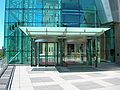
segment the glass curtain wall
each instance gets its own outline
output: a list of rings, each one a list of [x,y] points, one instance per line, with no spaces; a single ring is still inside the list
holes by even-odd
[[[97,11],[96,9],[94,0],[6,0],[5,13],[5,29],[4,42],[5,40],[4,46],[5,56],[8,61],[8,63],[25,64],[30,64],[31,58],[35,57],[30,53],[33,53],[33,47],[31,50],[32,44],[32,37],[25,35],[19,28],[19,26],[34,27],[95,27],[99,26],[99,19],[96,13]]]
[[[28,64],[30,63],[30,59],[31,55],[30,57],[31,50],[30,46],[31,44],[30,37],[25,35],[19,28],[19,26],[25,26],[26,24],[24,18],[25,20],[24,13],[22,12],[26,11],[22,8],[26,5],[22,4],[24,3],[23,0],[6,0],[5,15],[5,29],[4,42],[5,40],[4,46],[5,56],[8,61],[8,63],[17,63],[17,64],[21,63]]]
[[[30,26],[39,27],[43,26],[45,27],[50,26],[55,27],[60,26],[60,6],[60,0],[6,0],[5,13],[5,32],[4,39],[5,43],[4,44],[5,56],[8,61],[8,63],[15,63],[19,64],[23,63],[26,64],[30,64],[31,58],[33,57],[31,53],[33,51],[33,47],[31,50],[32,41],[32,38],[30,36],[26,36],[19,28],[19,26]]]

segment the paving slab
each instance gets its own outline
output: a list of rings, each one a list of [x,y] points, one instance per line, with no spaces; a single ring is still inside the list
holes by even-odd
[[[34,83],[39,82],[37,83],[42,82],[53,82],[55,80],[53,80],[49,77],[36,77],[34,78],[30,78],[32,83]]]
[[[83,90],[88,90],[95,89],[102,88],[104,87],[96,83],[89,81],[87,82],[82,82],[78,83],[77,81],[77,83],[73,83],[73,85],[77,87],[78,89]]]
[[[115,85],[120,85],[120,78],[110,78],[108,79],[103,79],[103,81],[111,83]]]
[[[34,90],[65,90],[59,85],[48,85],[44,86],[40,86],[34,87]]]

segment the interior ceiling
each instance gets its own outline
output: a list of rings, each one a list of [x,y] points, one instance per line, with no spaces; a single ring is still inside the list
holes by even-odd
[[[58,38],[56,39],[63,38],[69,40],[74,39],[79,40],[86,39],[88,37],[86,36],[75,36],[77,37],[73,36],[61,36],[63,37],[58,36],[54,36],[42,35],[31,35],[31,37],[38,39],[53,39]]]
[[[83,37],[64,37],[66,43],[84,43],[87,42],[87,38],[88,38],[87,36],[83,36]],[[34,39],[36,39],[36,40],[45,40],[43,41],[44,42],[44,41],[47,41],[47,42],[57,42],[60,37],[55,37],[55,36],[41,36],[39,37],[39,36],[36,37],[36,36],[31,36],[34,37]],[[40,41],[41,43],[42,41]],[[39,41],[38,42],[39,42]]]

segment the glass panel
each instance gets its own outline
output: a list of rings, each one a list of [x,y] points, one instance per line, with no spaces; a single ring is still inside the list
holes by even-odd
[[[66,9],[69,10],[67,9],[72,10],[76,10],[80,8],[79,4],[79,0],[62,0],[62,9]]]
[[[60,9],[59,4],[59,0],[43,0],[43,26],[48,26],[52,27],[52,26],[56,27],[60,25],[58,24],[60,19],[60,15],[58,14],[60,14],[60,10],[58,9]]]

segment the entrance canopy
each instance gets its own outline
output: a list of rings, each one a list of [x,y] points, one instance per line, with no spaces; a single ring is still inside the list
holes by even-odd
[[[41,35],[42,36],[48,35],[49,36],[98,36],[102,34],[103,32],[104,34],[104,31],[111,29],[109,28],[90,28],[76,27],[20,27],[20,28],[26,35],[35,36]]]

